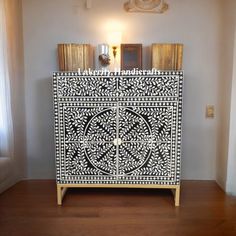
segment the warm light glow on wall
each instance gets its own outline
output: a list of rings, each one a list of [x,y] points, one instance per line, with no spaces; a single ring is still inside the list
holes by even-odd
[[[116,69],[120,69],[120,45],[122,42],[122,35],[125,29],[125,23],[124,25],[122,21],[120,21],[112,19],[106,19],[105,23],[103,23],[104,31],[104,32],[106,36],[106,43],[109,44],[110,50],[109,49],[109,54],[111,61],[109,68],[111,71],[115,71]]]
[[[105,31],[109,32],[113,31],[117,31],[121,32],[124,31],[124,26],[123,22],[116,20],[107,20],[107,21],[104,26],[105,30]]]
[[[116,32],[108,32],[108,44],[112,46],[119,46],[121,44],[122,40],[122,33],[118,31]]]

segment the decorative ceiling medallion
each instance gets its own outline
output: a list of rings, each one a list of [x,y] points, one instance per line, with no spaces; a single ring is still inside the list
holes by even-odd
[[[124,4],[124,9],[128,12],[139,12],[156,13],[164,13],[168,8],[168,4],[163,0],[130,0]]]

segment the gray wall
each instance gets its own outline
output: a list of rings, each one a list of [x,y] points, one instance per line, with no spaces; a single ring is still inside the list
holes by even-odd
[[[122,6],[125,0],[93,0],[93,9],[87,10],[82,6],[83,1],[75,0],[23,0],[24,51],[25,55],[25,88],[27,136],[28,178],[55,178],[54,161],[53,118],[53,112],[51,78],[52,72],[58,69],[56,53],[56,44],[64,42],[90,43],[95,46],[106,41],[109,29],[109,22],[115,21],[120,23],[116,27],[123,30],[123,43],[143,43],[145,48],[144,57],[144,67],[148,69],[150,65],[149,44],[156,42],[178,42],[184,44],[184,58],[185,80],[183,141],[182,175],[183,179],[215,179],[216,167],[219,100],[217,98],[220,92],[219,88],[220,82],[220,47],[221,23],[220,0],[167,0],[171,8],[164,14],[132,14],[124,12]],[[216,118],[211,120],[205,119],[205,104],[212,104],[216,106]]]

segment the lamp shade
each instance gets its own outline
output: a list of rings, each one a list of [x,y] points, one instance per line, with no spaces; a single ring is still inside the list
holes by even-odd
[[[104,55],[109,55],[109,45],[107,44],[99,44],[98,47],[98,53],[99,55],[106,54]]]

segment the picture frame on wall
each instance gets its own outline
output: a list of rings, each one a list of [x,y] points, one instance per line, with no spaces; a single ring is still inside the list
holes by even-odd
[[[137,69],[142,70],[142,44],[121,44],[121,70],[130,70]]]

